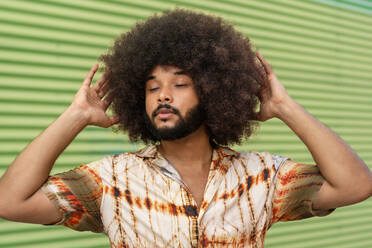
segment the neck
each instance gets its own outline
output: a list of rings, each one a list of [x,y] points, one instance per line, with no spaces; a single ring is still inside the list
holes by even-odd
[[[203,168],[200,167],[209,168],[212,156],[212,147],[209,141],[209,137],[207,133],[204,124],[201,127],[191,134],[184,138],[172,141],[162,141],[159,146],[159,150],[163,155],[166,158],[174,165],[184,166],[191,167],[198,167],[201,169]]]

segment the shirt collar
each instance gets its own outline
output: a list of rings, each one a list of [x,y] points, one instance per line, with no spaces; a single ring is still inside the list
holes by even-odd
[[[216,145],[214,149],[213,150],[212,160],[214,160],[218,158],[222,159],[225,158],[233,157],[237,157],[239,156],[239,152],[237,152],[227,147],[224,147]],[[155,145],[150,145],[152,146],[148,146],[134,153],[136,156],[144,158],[155,158],[158,156],[159,156],[157,148]]]
[[[155,145],[150,145],[152,146],[148,146],[134,153],[137,156],[143,158],[155,158],[157,154],[157,149]]]
[[[218,171],[222,174],[226,174],[232,164],[233,157],[238,157],[239,153],[229,148],[215,145],[212,155],[212,159],[211,163],[210,170],[214,171]],[[150,159],[152,165],[155,165],[163,171],[173,174],[178,174],[174,168],[162,155],[157,149],[158,148],[154,145],[143,148],[134,154],[144,159]]]
[[[182,179],[178,172],[158,150],[156,146],[152,145],[144,148],[134,153],[137,156],[143,159],[149,160],[148,165],[157,167],[162,173],[167,175],[178,180],[182,183]],[[213,151],[212,156],[212,160],[210,166],[210,170],[214,173],[218,172],[218,174],[225,175],[230,168],[233,162],[232,162],[234,157],[238,157],[240,153],[237,152],[229,148],[219,146],[215,145]]]

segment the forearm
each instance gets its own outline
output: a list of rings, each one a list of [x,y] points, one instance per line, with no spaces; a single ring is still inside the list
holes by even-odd
[[[4,198],[8,198],[7,201],[17,202],[25,200],[28,198],[39,189],[48,177],[56,159],[86,125],[84,120],[77,110],[71,107],[69,107],[65,112],[35,139],[21,152],[8,169],[0,180],[0,195]]]
[[[257,114],[257,120],[264,121],[276,117],[280,119],[289,126],[302,141],[306,145],[326,182],[325,181],[313,202],[313,207],[319,209],[327,209],[334,208],[351,204],[364,200],[372,195],[372,173],[355,152],[338,136],[312,116],[289,96],[285,89],[276,76],[271,67],[259,53],[258,58],[261,62],[266,73],[267,81],[265,87],[263,87],[259,95],[260,103],[261,101],[260,110]]]
[[[365,188],[366,197],[371,194],[372,180],[372,176],[370,170],[353,150],[349,146],[346,142],[312,116],[296,102],[290,98],[287,98],[285,104],[282,105],[279,117],[282,121],[286,123],[303,142],[309,150],[314,160],[328,184],[334,189],[339,191],[352,194],[362,192]],[[350,205],[351,200],[345,203]]]

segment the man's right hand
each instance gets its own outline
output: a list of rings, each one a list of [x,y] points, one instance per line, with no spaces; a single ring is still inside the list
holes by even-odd
[[[105,73],[92,87],[91,85],[93,77],[99,66],[95,64],[90,71],[83,82],[81,87],[75,96],[70,108],[74,108],[81,112],[87,121],[86,125],[93,125],[103,127],[109,127],[115,124],[119,121],[119,117],[109,117],[106,112],[112,100],[111,95],[107,95],[109,87],[108,77],[108,73]]]
[[[55,161],[63,151],[84,128],[88,125],[94,125],[102,127],[108,127],[118,122],[119,118],[107,116],[106,112],[110,104],[112,99],[107,95],[108,89],[107,73],[101,78],[91,87],[91,83],[98,66],[94,65],[86,77],[81,87],[75,96],[71,105],[47,128],[37,137],[20,153],[0,179],[0,217],[9,220],[14,221],[45,224],[55,223],[62,219],[62,215],[58,210],[40,189],[48,178]]]

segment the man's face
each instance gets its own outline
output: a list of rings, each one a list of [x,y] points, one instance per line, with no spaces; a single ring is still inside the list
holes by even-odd
[[[192,79],[179,68],[172,66],[156,66],[150,74],[146,83],[146,110],[148,125],[151,132],[161,140],[173,140],[185,137],[199,128],[204,120],[204,114],[200,107],[198,97],[195,91]]]

